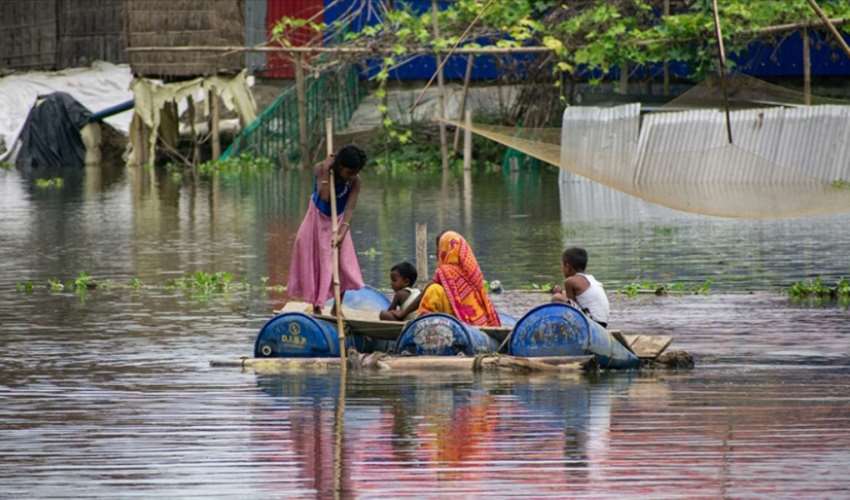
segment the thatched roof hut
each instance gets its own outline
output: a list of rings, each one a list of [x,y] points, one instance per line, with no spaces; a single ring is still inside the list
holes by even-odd
[[[0,4],[0,68],[19,69],[57,69],[87,65],[96,59],[115,63],[126,62],[123,14],[125,5],[124,0],[3,0]]]
[[[167,47],[186,46],[243,46],[245,42],[244,15],[244,0],[208,0],[201,2],[194,0],[134,0],[127,4],[127,31],[129,48],[161,46]],[[161,78],[171,80],[225,73],[236,73],[244,67],[244,54],[223,55],[212,53],[184,52],[131,52],[129,58],[131,69],[136,76]]]

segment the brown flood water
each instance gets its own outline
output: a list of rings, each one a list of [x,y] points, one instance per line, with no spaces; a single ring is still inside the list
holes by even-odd
[[[290,173],[180,186],[148,174],[96,172],[55,192],[33,189],[12,172],[0,172],[0,498],[135,497],[238,497],[242,498],[415,497],[747,497],[836,498],[850,495],[850,317],[847,307],[793,304],[776,290],[795,280],[818,274],[832,280],[850,271],[848,216],[767,222],[727,220],[679,215],[577,183],[559,187],[556,174],[543,172],[476,172],[473,199],[464,201],[462,179],[372,177],[356,219],[355,240],[368,282],[382,286],[388,266],[413,254],[412,221],[427,221],[432,229],[454,226],[470,236],[487,277],[500,279],[508,288],[556,279],[558,255],[564,244],[584,244],[591,253],[591,271],[613,290],[636,278],[697,283],[712,277],[716,286],[709,296],[613,298],[613,323],[620,328],[674,335],[674,347],[695,353],[698,365],[693,371],[625,373],[545,378],[446,375],[350,375],[343,389],[336,373],[269,376],[209,367],[209,359],[249,355],[256,332],[283,297],[253,290],[201,298],[161,288],[94,290],[82,297],[70,292],[50,293],[43,287],[48,278],[71,279],[81,271],[123,284],[133,276],[152,286],[194,270],[229,271],[255,284],[267,275],[272,283],[285,282],[289,248],[307,199],[309,179]],[[541,295],[510,291],[495,297],[498,308],[517,315],[546,299]],[[37,286],[32,294],[16,293],[15,283],[30,278]]]

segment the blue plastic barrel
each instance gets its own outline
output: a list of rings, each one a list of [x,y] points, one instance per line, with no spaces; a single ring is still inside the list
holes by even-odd
[[[599,324],[589,319],[580,311],[566,304],[552,303],[536,307],[530,311],[517,322],[512,333],[508,351],[512,355],[526,357],[594,355],[602,368],[634,368],[639,366],[639,358],[626,348]]]
[[[461,353],[471,356],[481,353],[495,352],[498,347],[498,342],[476,328],[462,323],[450,315],[436,313],[422,316],[408,323],[399,338],[396,345],[396,351],[401,354],[451,356]]]
[[[256,339],[254,353],[254,357],[339,357],[339,341],[335,324],[315,319],[303,313],[291,312],[281,314],[268,321],[261,329]],[[354,347],[362,352],[366,352],[365,340],[357,336],[350,336],[345,338],[347,347]]]
[[[343,298],[343,302],[344,306],[360,310],[375,311],[380,311],[387,310],[392,302],[382,293],[368,285],[358,290],[349,290],[344,293]],[[325,303],[325,307],[332,307],[333,303],[333,298]]]

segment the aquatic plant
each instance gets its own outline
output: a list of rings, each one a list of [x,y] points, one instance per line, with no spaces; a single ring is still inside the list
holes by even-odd
[[[831,183],[831,187],[838,189],[845,189],[850,190],[850,181],[842,179],[837,179]]]
[[[77,277],[73,282],[73,289],[77,291],[86,290],[94,288],[97,286],[94,282],[92,277],[85,272],[80,272]]]
[[[233,275],[228,272],[220,272],[210,273],[202,271],[198,271],[192,274],[172,280],[167,287],[188,291],[193,291],[205,295],[225,292],[229,290],[233,281]]]
[[[48,279],[48,284],[47,284],[49,291],[54,292],[60,292],[65,289],[65,285],[59,280],[50,278],[52,279]]]
[[[14,166],[12,163],[3,161],[4,162],[0,162],[0,170],[10,170],[14,168]]]
[[[251,174],[272,169],[276,166],[272,161],[267,158],[248,154],[241,154],[241,155],[222,160],[211,161],[202,163],[198,168],[198,172],[201,177],[209,178],[216,175],[235,176],[246,174]]]
[[[682,282],[666,283],[660,283],[646,280],[638,282],[633,282],[626,285],[619,290],[619,292],[631,298],[641,294],[653,294],[657,295],[678,294],[698,294],[703,295],[709,293],[714,281],[710,278],[699,284],[687,284]]]
[[[34,285],[32,281],[24,281],[16,283],[16,291],[19,293],[32,294],[34,289]]]
[[[35,180],[35,186],[40,189],[61,189],[64,184],[64,180],[58,176],[53,178],[47,179],[40,178]]]
[[[132,277],[129,282],[128,285],[131,289],[137,290],[141,289],[144,286],[142,282],[139,278],[136,277]]]
[[[838,299],[850,299],[850,280],[847,278],[840,278],[833,287],[826,284],[818,277],[812,280],[795,282],[788,288],[787,292],[790,297],[796,299],[812,298],[833,300]]]

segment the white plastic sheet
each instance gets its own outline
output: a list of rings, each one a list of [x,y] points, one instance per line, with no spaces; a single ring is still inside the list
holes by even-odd
[[[129,86],[133,76],[128,65],[118,65],[102,62],[95,62],[91,67],[70,69],[54,72],[34,72],[11,75],[0,79],[0,142],[5,145],[6,151],[0,150],[0,161],[9,161],[12,151],[31,108],[35,105],[38,96],[60,91],[68,93],[94,113],[134,98]],[[124,134],[128,134],[132,115],[132,109],[108,118],[105,121]]]

